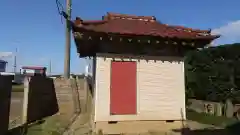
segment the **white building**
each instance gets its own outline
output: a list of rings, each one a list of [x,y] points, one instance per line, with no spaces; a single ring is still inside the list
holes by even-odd
[[[93,117],[92,122],[93,131],[97,132],[102,129],[103,133],[111,134],[145,132],[152,130],[159,130],[178,129],[182,128],[182,121],[186,120],[185,106],[184,57],[185,53],[191,50],[203,47],[219,36],[211,35],[209,30],[197,30],[189,28],[177,26],[170,26],[158,22],[155,17],[149,16],[139,16],[115,14],[108,13],[101,21],[88,21],[77,18],[72,27],[76,44],[80,57],[93,57],[93,78],[94,82],[93,91]]]

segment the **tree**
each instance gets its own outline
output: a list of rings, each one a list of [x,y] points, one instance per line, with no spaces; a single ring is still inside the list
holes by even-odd
[[[240,84],[240,42],[235,44],[218,46],[219,47],[211,47],[196,51],[193,51],[187,54],[185,61],[186,85],[186,93],[187,97],[205,100],[216,101],[224,101],[228,98],[237,102],[240,102],[240,90],[239,92]]]

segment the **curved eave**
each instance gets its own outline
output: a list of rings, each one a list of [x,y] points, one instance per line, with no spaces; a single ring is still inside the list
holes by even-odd
[[[177,36],[163,36],[157,35],[151,34],[153,35],[147,34],[137,34],[127,33],[113,32],[115,33],[111,32],[106,32],[95,30],[88,28],[84,28],[86,27],[79,25],[81,26],[74,24],[76,23],[71,22],[72,26],[73,33],[74,32],[78,32],[83,33],[85,32],[90,33],[103,34],[107,34],[120,35],[121,37],[121,35],[125,36],[123,35],[132,36],[146,36],[160,38],[177,39],[182,40],[180,39],[185,40],[205,40],[209,41],[209,43],[216,39],[220,37],[220,35],[210,35],[194,37]],[[98,23],[103,23],[101,22],[95,22]]]

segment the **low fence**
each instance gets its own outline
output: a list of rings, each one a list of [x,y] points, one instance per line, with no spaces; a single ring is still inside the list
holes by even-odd
[[[12,80],[12,76],[0,75],[0,115],[1,122],[0,125],[0,135],[4,135],[7,132],[17,132],[19,131],[14,129],[22,129],[23,125],[27,125],[37,120],[37,121],[48,116],[54,115],[55,116],[50,118],[59,118],[59,122],[55,124],[64,123],[63,128],[61,124],[60,126],[61,132],[64,132],[79,113],[83,113],[84,115],[88,115],[84,121],[88,121],[90,118],[93,123],[93,116],[92,112],[93,102],[93,91],[92,86],[93,84],[92,79],[90,76],[83,78],[73,78],[69,79],[59,78],[49,78],[41,76],[34,76],[30,78],[25,78],[24,83],[25,83],[24,92],[24,96],[23,103],[19,103],[23,107],[19,107],[23,110],[18,110],[19,108],[17,106],[17,110],[21,112],[19,116],[14,119],[9,120],[10,107],[16,108],[11,105]]]
[[[21,124],[23,125],[34,122],[43,118],[49,116],[56,114],[58,111],[58,104],[53,80],[49,78],[47,78],[43,76],[34,76],[30,78],[25,78],[24,95],[22,111],[22,116],[21,116],[14,120],[10,121],[9,119],[11,102],[11,98],[12,84],[13,76],[4,75],[0,75],[0,108],[1,106],[0,113],[1,124],[0,127],[0,134],[5,134],[8,132],[9,126],[16,126],[16,122],[19,122],[21,119]],[[20,111],[22,110],[17,110]]]
[[[199,113],[205,113],[217,116],[225,116],[227,111],[226,108],[226,104],[224,103],[215,102],[200,100],[193,99],[189,99],[187,105],[188,108],[195,111]],[[229,111],[232,111],[232,115],[234,115],[231,117],[237,117],[238,119],[238,114],[240,114],[240,105],[238,104],[234,104],[232,109]]]

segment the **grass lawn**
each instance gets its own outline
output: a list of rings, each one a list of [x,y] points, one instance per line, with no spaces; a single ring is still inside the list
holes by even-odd
[[[13,84],[12,87],[12,92],[24,92],[24,85],[22,84],[18,85],[20,84]]]
[[[56,116],[52,116],[52,117],[47,118],[43,123],[34,125],[29,127],[28,130],[27,135],[61,135],[61,129],[60,129],[62,124],[61,124]]]
[[[70,121],[64,121],[61,119],[60,119],[59,115],[56,115],[46,118],[41,122],[37,122],[32,124],[28,126],[27,134],[25,135],[62,135],[63,132],[69,122]],[[9,131],[8,135],[16,135],[20,134],[23,130],[22,127],[18,127]]]
[[[70,123],[70,119],[68,118],[64,115],[57,114],[46,118],[45,118],[43,123],[34,125],[33,126],[29,126],[28,130],[27,135],[62,135],[63,133],[66,129],[69,123]]]
[[[213,125],[220,127],[225,127],[229,125],[235,124],[235,123],[239,122],[239,121],[233,118],[229,118],[222,116],[215,116],[203,113],[199,113],[192,110],[188,110],[187,108],[186,116],[187,114],[187,119],[189,120],[196,121],[200,123],[206,124]]]

